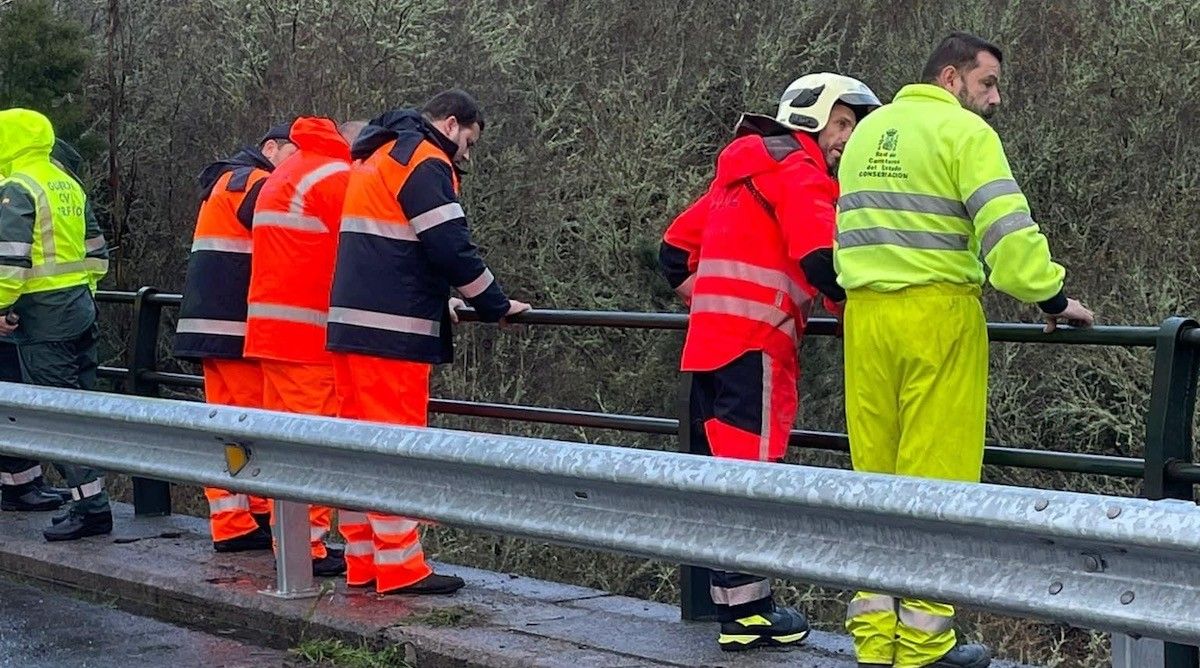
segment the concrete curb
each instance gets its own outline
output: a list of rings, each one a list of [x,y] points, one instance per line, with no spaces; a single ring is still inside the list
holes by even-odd
[[[637,666],[780,668],[847,668],[855,665],[848,638],[816,631],[802,648],[787,652],[763,650],[733,656],[716,649],[713,624],[681,622],[673,606],[610,595],[601,591],[455,566],[439,566],[439,570],[466,578],[468,586],[452,597],[385,597],[346,587],[341,580],[322,580],[327,590],[316,599],[282,600],[258,593],[269,587],[275,574],[269,553],[223,555],[212,552],[206,521],[193,517],[134,518],[130,505],[115,504],[115,535],[65,543],[46,543],[39,534],[48,522],[48,514],[3,513],[0,519],[0,571],[75,589],[111,602],[128,611],[221,634],[231,634],[261,645],[290,648],[305,639],[327,637],[378,644],[405,644],[414,664],[422,668],[630,668]]]

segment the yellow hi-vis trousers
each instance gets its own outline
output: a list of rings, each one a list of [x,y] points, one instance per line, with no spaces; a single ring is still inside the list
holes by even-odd
[[[846,410],[852,461],[854,470],[938,479],[979,482],[981,472],[985,433],[988,365],[988,340],[978,287],[942,284],[912,287],[889,293],[861,290],[849,291],[844,316]],[[955,646],[952,605],[859,591],[848,607],[846,626],[854,640],[859,663],[893,665],[897,668],[919,668],[935,661]]]

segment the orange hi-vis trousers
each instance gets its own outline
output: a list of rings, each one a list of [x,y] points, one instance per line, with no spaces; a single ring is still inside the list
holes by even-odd
[[[239,359],[203,359],[205,398],[208,403],[250,408],[261,408],[263,396],[263,377],[258,361]],[[212,541],[224,541],[251,534],[260,528],[253,515],[269,515],[272,506],[267,499],[231,492],[216,488],[205,488],[205,495],[209,504]]]
[[[327,364],[309,364],[267,360],[260,360],[264,382],[263,405],[265,409],[301,414],[334,417],[338,415],[338,402],[334,387],[334,376],[332,367]],[[323,506],[309,505],[311,555],[314,560],[325,558],[328,553],[324,542],[332,525],[332,509]],[[274,526],[273,508],[271,521]]]
[[[341,403],[340,417],[403,425],[426,426],[429,397],[429,380],[432,367],[428,364],[348,353],[334,353],[337,392]],[[344,512],[340,513],[339,528],[346,541],[347,584],[361,586],[374,580],[376,591],[382,593],[412,585],[431,574],[433,570],[425,560],[415,520],[373,512]]]

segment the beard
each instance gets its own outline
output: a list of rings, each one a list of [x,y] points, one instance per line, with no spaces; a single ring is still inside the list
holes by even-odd
[[[993,105],[989,105],[985,104],[981,106],[973,103],[968,95],[967,89],[964,82],[962,89],[958,92],[956,96],[963,107],[975,113],[986,120],[989,120],[995,114],[997,107]]]

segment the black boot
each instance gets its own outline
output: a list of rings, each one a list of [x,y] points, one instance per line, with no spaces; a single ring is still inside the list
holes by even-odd
[[[214,551],[221,553],[231,553],[264,550],[270,550],[272,546],[272,538],[269,532],[264,532],[259,528],[246,535],[220,541],[213,541]]]
[[[779,608],[771,612],[755,614],[732,621],[721,624],[718,642],[721,649],[725,651],[741,651],[763,646],[784,647],[799,645],[810,633],[809,625],[804,615],[792,608]]]
[[[10,487],[5,487],[0,495],[0,508],[4,511],[37,512],[54,510],[60,507],[64,502],[60,496],[46,492],[41,487],[30,484],[18,488]]]
[[[80,514],[70,513],[67,518],[58,524],[54,524],[43,532],[45,539],[52,542],[74,540],[90,536],[102,535],[111,533],[113,527],[111,511],[106,511],[100,513]]]
[[[456,576],[449,576],[432,573],[419,581],[407,586],[378,593],[386,595],[449,595],[462,588],[465,584],[464,580]]]
[[[252,515],[259,528],[269,535],[271,534],[270,517],[270,513],[254,513]]]
[[[51,517],[51,521],[54,526],[58,525],[67,520],[70,516],[70,510],[68,509],[62,512],[55,515]]]
[[[991,662],[991,652],[986,646],[979,644],[959,644],[933,663],[927,664],[927,668],[987,668]]]
[[[346,565],[343,553],[327,549],[327,556],[321,559],[312,559],[312,572],[314,576],[322,577],[335,576],[344,573],[346,569]]]

